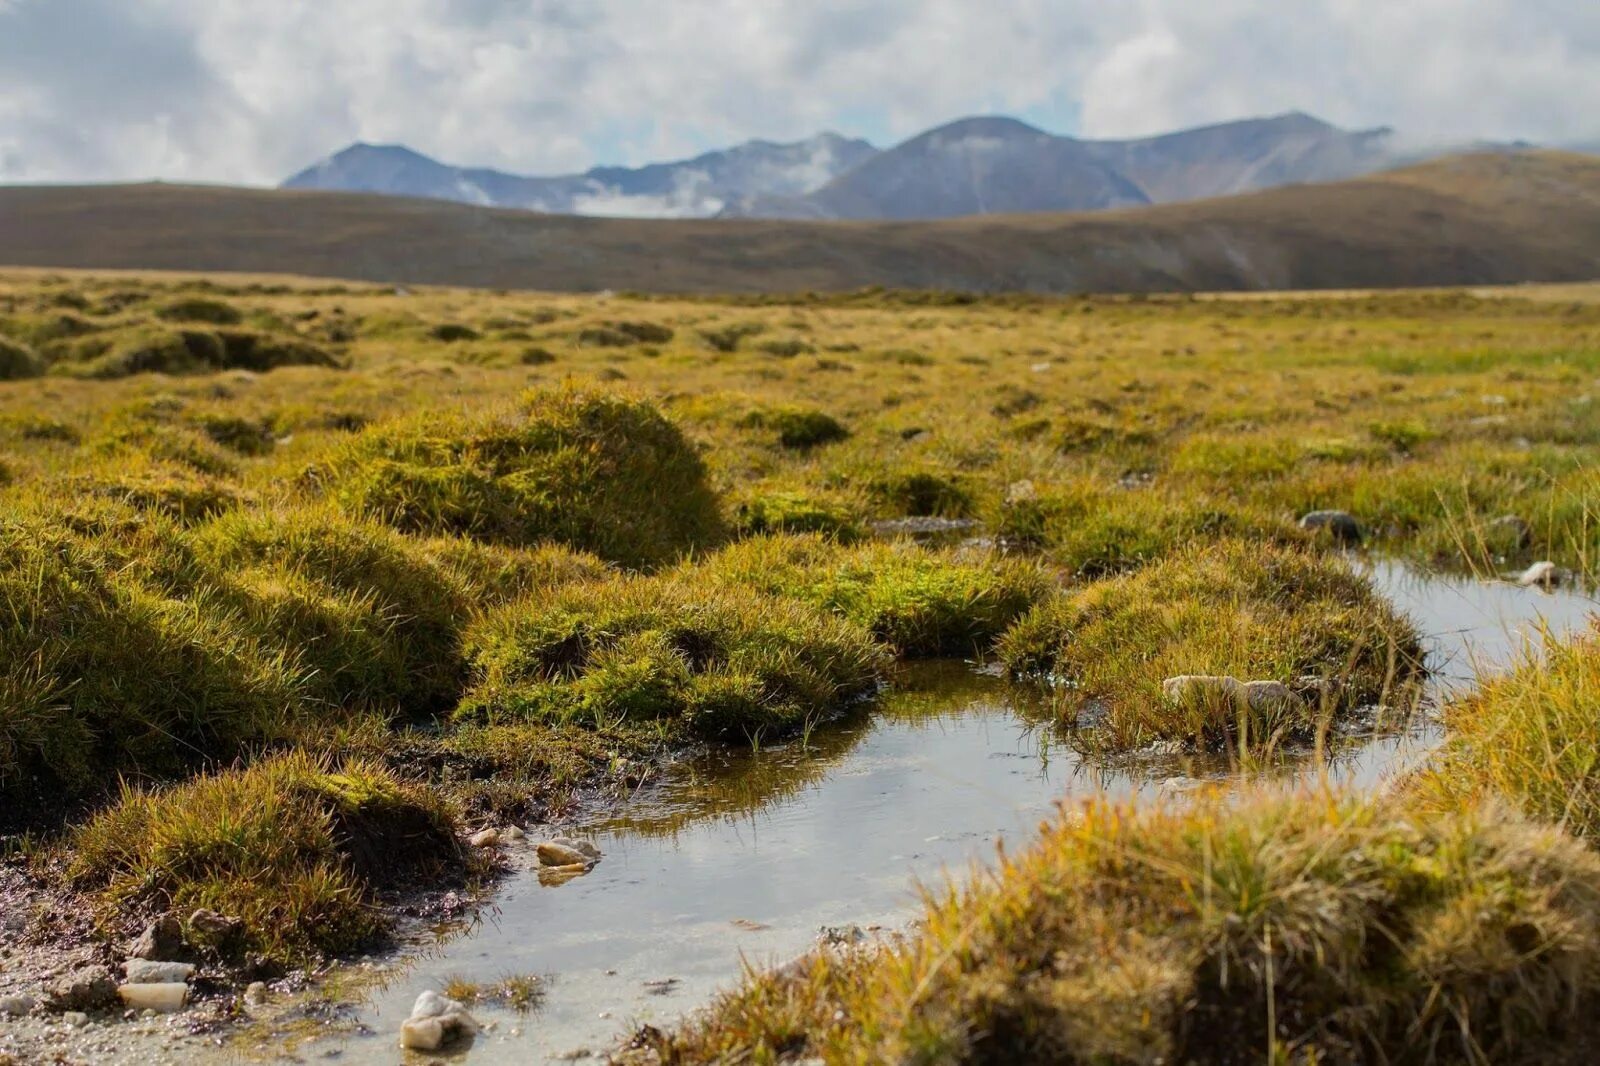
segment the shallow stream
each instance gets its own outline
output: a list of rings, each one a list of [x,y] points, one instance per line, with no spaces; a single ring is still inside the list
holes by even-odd
[[[539,1008],[525,1014],[479,1006],[473,1013],[495,1026],[458,1053],[475,1064],[545,1062],[603,1050],[640,1023],[667,1024],[733,984],[743,966],[785,961],[815,944],[820,930],[902,926],[915,913],[917,882],[934,883],[994,857],[998,841],[1021,846],[1058,801],[1095,792],[1152,794],[1175,785],[1166,777],[1094,770],[1075,756],[1054,729],[1009,702],[1010,688],[955,662],[910,668],[892,695],[869,715],[780,747],[708,756],[672,767],[665,780],[619,812],[573,830],[598,844],[606,856],[589,874],[555,887],[541,885],[525,847],[517,860],[529,866],[509,878],[496,896],[497,912],[438,946],[395,965],[358,1005],[359,1030],[299,1048],[301,1061],[333,1054],[342,1062],[401,1062],[395,1034],[418,993],[456,977],[488,983],[508,975],[540,974],[546,993]],[[1418,573],[1393,562],[1368,563],[1375,583],[1427,634],[1435,693],[1440,697],[1469,685],[1478,672],[1506,668],[1526,648],[1537,651],[1543,626],[1558,636],[1582,627],[1597,602],[1577,590],[1550,592]],[[1422,755],[1439,737],[1425,724],[1407,733],[1354,741],[1335,763],[1335,774],[1361,786],[1371,785]]]

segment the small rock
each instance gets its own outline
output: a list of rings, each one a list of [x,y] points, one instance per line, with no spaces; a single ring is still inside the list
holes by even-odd
[[[1356,518],[1348,512],[1340,510],[1318,510],[1307,513],[1300,518],[1299,524],[1302,529],[1314,532],[1326,533],[1339,543],[1351,545],[1361,544],[1363,537],[1363,530]]]
[[[1162,684],[1163,695],[1169,702],[1180,705],[1213,704],[1237,704],[1247,699],[1246,686],[1238,680],[1230,676],[1196,675],[1178,675],[1164,680]]]
[[[136,958],[127,960],[124,964],[127,984],[185,983],[190,979],[195,969],[194,965],[178,962],[163,962]]]
[[[472,845],[476,847],[491,848],[498,846],[500,839],[499,832],[493,828],[486,828],[474,834],[469,838]]]
[[[602,852],[597,846],[587,839],[568,837],[559,837],[553,839],[554,843],[577,850],[594,862],[598,862],[603,856]]]
[[[536,853],[541,865],[549,867],[578,866],[586,866],[592,864],[597,858],[589,853],[595,850],[591,844],[589,850],[574,846],[575,842],[563,840],[541,842],[536,845]]]
[[[402,1025],[400,1042],[402,1048],[421,1050],[436,1050],[445,1044],[461,1037],[475,1035],[479,1030],[479,1026],[461,1003],[429,990],[418,995],[410,1016]]]
[[[526,832],[518,826],[512,825],[507,828],[503,834],[504,839],[511,841],[523,841],[526,837]]]
[[[117,1000],[117,985],[109,971],[103,968],[93,968],[78,971],[59,980],[47,992],[46,1004],[51,1010],[65,1012],[78,1012],[100,1009],[111,1005]]]
[[[244,997],[246,1004],[257,1005],[265,1003],[268,998],[268,988],[265,982],[256,981],[250,983],[245,990]]]
[[[1548,560],[1533,563],[1517,577],[1517,584],[1526,587],[1550,588],[1562,584],[1567,578],[1566,572]]]
[[[177,961],[187,955],[181,927],[176,917],[164,916],[152,922],[134,943],[129,952],[130,957],[160,961]]]
[[[0,997],[0,1015],[16,1017],[27,1015],[34,1009],[36,1002],[30,997],[15,994]]]
[[[78,1028],[86,1026],[89,1022],[89,1017],[87,1013],[75,1010],[63,1012],[62,1016],[62,1020],[68,1027]]]
[[[129,1008],[137,1010],[151,1010],[161,1013],[168,1013],[183,1009],[189,988],[183,981],[162,983],[126,983],[117,988],[118,995]]]
[[[430,1051],[438,1049],[445,1041],[444,1024],[439,1018],[408,1019],[401,1024],[400,1046],[404,1049],[410,1049]]]
[[[1259,713],[1280,713],[1303,709],[1304,701],[1286,685],[1280,682],[1268,680],[1258,680],[1245,683],[1244,692],[1246,703],[1250,710]]]
[[[831,946],[844,946],[858,944],[867,940],[867,933],[858,925],[851,924],[843,926],[824,926],[820,928],[817,940],[823,944]]]
[[[557,887],[586,874],[592,869],[592,864],[585,863],[555,866],[539,866],[537,873],[537,879],[542,886],[549,887]]]
[[[222,915],[213,910],[202,908],[194,911],[189,920],[189,925],[192,930],[206,937],[217,939],[225,938],[239,931],[243,924],[240,919]]]

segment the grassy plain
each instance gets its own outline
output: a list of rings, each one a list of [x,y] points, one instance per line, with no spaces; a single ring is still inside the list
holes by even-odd
[[[285,279],[0,274],[0,590],[0,803],[8,829],[39,832],[111,942],[153,917],[208,906],[244,923],[215,953],[305,959],[381,935],[385,891],[478,874],[463,827],[559,811],[580,785],[646,776],[650,758],[701,743],[757,744],[863,710],[905,657],[996,657],[1056,715],[1079,724],[1085,752],[1120,753],[1160,740],[1198,749],[1310,741],[1330,719],[1391,696],[1416,674],[1417,637],[1299,516],[1318,508],[1350,511],[1372,550],[1480,573],[1510,572],[1541,558],[1589,574],[1600,550],[1594,458],[1600,437],[1600,303],[1580,289],[1237,298],[975,298],[933,293],[698,299],[415,290]],[[1570,1024],[1600,984],[1600,862],[1590,852],[1595,700],[1589,645],[1576,645],[1447,711],[1454,738],[1434,772],[1395,798],[1272,799],[1140,812],[1097,806],[1071,813],[992,877],[929,901],[926,929],[881,952],[821,955],[784,975],[756,977],[702,1019],[638,1052],[671,1060],[1139,1061],[1204,1056],[1209,1034],[1249,1031],[1228,1053],[1310,1058],[1501,1059]],[[1241,724],[1162,697],[1164,676],[1230,673],[1318,692]],[[948,530],[943,542],[913,543],[908,524]],[[399,848],[416,862],[372,863]]]

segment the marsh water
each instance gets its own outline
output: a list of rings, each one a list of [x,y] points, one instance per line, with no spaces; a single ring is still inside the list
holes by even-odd
[[[600,845],[605,858],[586,875],[556,886],[543,885],[531,867],[510,877],[497,894],[495,912],[438,945],[409,957],[363,994],[356,1029],[300,1049],[299,1057],[365,1062],[400,1062],[395,1034],[418,993],[457,978],[490,983],[509,974],[540,974],[545,993],[539,1008],[523,1014],[479,1006],[474,1014],[495,1027],[455,1053],[481,1063],[544,1062],[602,1050],[640,1024],[668,1024],[733,984],[743,966],[782,962],[813,946],[821,931],[902,927],[915,913],[918,883],[934,885],[993,859],[998,843],[1021,847],[1059,801],[1095,794],[1153,794],[1175,788],[1171,772],[1092,769],[1007,686],[960,663],[933,663],[908,669],[890,696],[866,715],[779,747],[711,755],[675,765],[661,782],[615,812],[571,829]],[[1546,592],[1503,583],[1422,574],[1392,562],[1366,562],[1376,583],[1427,635],[1434,693],[1441,698],[1537,649],[1543,633],[1566,634],[1584,625],[1597,603],[1581,590]],[[1437,730],[1423,722],[1407,731],[1349,740],[1331,772],[1360,787],[1374,785],[1436,744]]]

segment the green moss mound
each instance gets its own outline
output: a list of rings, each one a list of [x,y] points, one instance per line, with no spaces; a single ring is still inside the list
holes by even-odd
[[[487,417],[428,417],[376,425],[363,432],[332,462],[326,472],[333,498],[349,509],[415,532],[456,533],[515,546],[554,541],[630,567],[658,565],[694,548],[716,544],[725,530],[700,457],[678,429],[647,402],[605,392],[562,389],[529,392],[514,411]]]
[[[604,579],[615,571],[597,556],[556,545],[541,545],[525,548],[483,543],[464,536],[442,536],[417,540],[417,548],[429,559],[453,573],[468,591],[471,602],[479,609],[496,606],[563,585]]]
[[[28,346],[0,335],[0,381],[18,380],[40,376],[45,372],[45,364],[41,357]]]
[[[428,334],[432,339],[446,343],[475,340],[479,339],[481,335],[479,331],[467,325],[459,323],[440,323],[430,328]]]
[[[80,475],[66,480],[63,485],[78,496],[118,502],[143,511],[153,511],[186,525],[208,519],[240,505],[246,498],[240,491],[225,481],[172,464],[135,461],[118,474],[100,473]]]
[[[159,306],[155,311],[157,317],[167,321],[204,323],[214,325],[235,325],[243,320],[243,313],[232,305],[224,301],[205,297],[192,296],[173,300]]]
[[[448,708],[460,695],[465,666],[460,647],[460,630],[474,609],[468,586],[453,571],[435,561],[417,542],[379,523],[354,519],[326,509],[277,512],[233,511],[195,530],[195,555],[256,640],[298,663],[305,675],[307,696],[340,709],[369,708],[415,715]]]
[[[58,356],[51,368],[53,373],[74,377],[110,379],[151,372],[178,375],[214,372],[226,366],[226,352],[219,336],[210,330],[138,327],[95,335],[58,348]]]
[[[749,413],[740,422],[741,427],[765,431],[773,436],[777,444],[785,448],[804,451],[848,438],[850,432],[844,424],[823,411],[802,407],[786,406]]]
[[[1572,838],[1492,808],[1421,820],[1389,807],[1338,800],[1279,799],[1205,804],[1192,812],[1136,811],[1099,802],[1047,828],[1036,844],[969,888],[934,893],[913,933],[879,951],[821,952],[777,972],[753,976],[673,1036],[652,1038],[629,1062],[779,1061],[1076,1064],[1176,1062],[1562,1062],[1563,1041],[1591,1033],[1587,1012],[1600,980],[1600,859]]]
[[[183,467],[194,473],[216,479],[231,480],[240,473],[239,456],[220,444],[205,430],[189,423],[179,411],[159,403],[147,403],[133,406],[114,413],[105,419],[96,433],[85,442],[88,450],[97,457],[135,468],[151,465]],[[95,465],[92,476],[99,476],[112,463],[102,462]]]
[[[874,479],[870,485],[871,494],[891,513],[899,516],[961,518],[970,516],[975,508],[972,494],[959,477],[928,470],[893,471]]]
[[[465,864],[451,812],[427,791],[403,784],[381,768],[357,761],[330,767],[300,753],[272,758],[244,770],[217,772],[158,792],[125,787],[118,802],[72,834],[71,880],[96,898],[101,924],[118,933],[134,921],[164,914],[185,916],[202,907],[239,921],[239,929],[210,944],[231,958],[257,952],[281,961],[304,962],[323,954],[344,953],[374,940],[386,927],[374,899],[379,889],[460,872]],[[191,929],[190,938],[204,942],[208,935]]]
[[[735,525],[741,535],[820,533],[847,544],[859,539],[863,532],[856,515],[847,502],[829,494],[798,491],[773,490],[750,493],[738,503],[735,509]]]
[[[28,519],[0,523],[0,597],[8,608],[0,618],[0,792],[53,783],[73,793],[104,785],[106,770],[173,774],[208,753],[234,754],[245,743],[286,737],[300,711],[301,679],[292,660],[260,645],[223,600],[201,586],[176,596],[162,581],[186,577],[193,571],[181,551],[166,546],[182,538],[177,529],[148,514],[128,524],[109,522],[98,528]]]
[[[1054,561],[1080,576],[1094,578],[1134,569],[1190,544],[1237,537],[1282,544],[1298,543],[1304,539],[1289,523],[1231,503],[1149,491],[1110,487],[1085,480],[1046,485],[1022,482],[1011,485],[992,524],[998,537],[1007,544],[1042,550]]]
[[[576,337],[580,346],[593,347],[625,347],[641,343],[652,344],[662,344],[671,341],[675,334],[673,329],[659,324],[641,321],[613,321],[581,329]]]
[[[462,705],[460,716],[470,719],[580,722],[593,727],[656,720],[705,737],[776,736],[833,716],[877,689],[887,664],[883,649],[860,627],[789,600],[665,578],[632,576],[572,587],[509,605],[490,614],[467,634],[467,648],[476,684]]]
[[[1421,675],[1422,652],[1416,630],[1342,560],[1302,549],[1231,540],[1183,551],[1134,573],[1104,579],[1038,605],[1005,635],[999,646],[1000,657],[1013,677],[1045,677],[1057,682],[1062,714],[1074,720],[1092,700],[1100,705],[1099,724],[1079,735],[1086,744],[1118,750],[1134,749],[1156,740],[1176,739],[1200,748],[1308,739],[1326,714],[1380,701]],[[1173,701],[1163,695],[1162,680],[1179,675],[1215,675],[1280,682],[1300,693],[1296,700],[1271,700],[1246,708],[1231,701]]]
[[[1051,593],[1056,583],[1033,562],[977,552],[963,557],[927,549],[908,542],[876,542],[847,547],[815,535],[762,537],[742,541],[680,572],[685,581],[707,580],[726,587],[756,589],[768,594],[790,597],[850,619],[907,657],[984,654],[1007,627]]]
[[[90,335],[54,346],[51,373],[73,377],[112,379],[143,373],[194,375],[233,369],[264,371],[286,366],[339,366],[338,360],[325,349],[295,337],[237,329],[206,329],[139,326]]]
[[[263,372],[282,367],[303,366],[337,368],[343,365],[337,357],[317,344],[284,334],[246,330],[218,330],[218,336],[224,348],[224,368]]]

